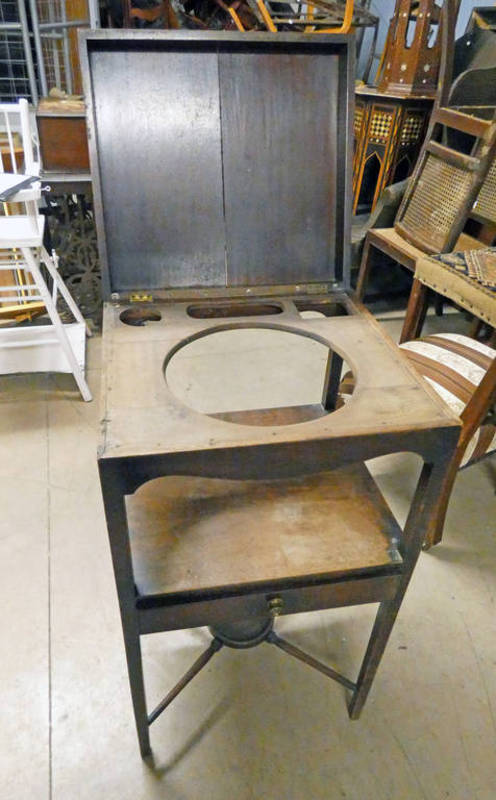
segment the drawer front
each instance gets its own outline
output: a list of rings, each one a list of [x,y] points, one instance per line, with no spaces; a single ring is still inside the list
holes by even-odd
[[[141,634],[221,624],[227,621],[242,620],[252,616],[265,616],[269,610],[269,601],[278,597],[282,602],[281,614],[291,614],[316,610],[378,602],[391,597],[398,587],[401,573],[376,577],[361,577],[351,580],[279,590],[258,592],[235,596],[226,596],[217,598],[185,601],[176,604],[138,609],[139,628]]]

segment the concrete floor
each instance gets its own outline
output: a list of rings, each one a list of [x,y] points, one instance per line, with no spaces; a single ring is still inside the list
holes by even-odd
[[[364,712],[359,722],[348,721],[343,688],[267,645],[245,652],[224,649],[151,728],[156,767],[145,766],[139,756],[129,694],[118,610],[97,475],[95,454],[99,415],[98,402],[83,404],[75,393],[70,376],[41,375],[0,377],[0,515],[2,642],[0,665],[0,800],[141,800],[146,798],[236,800],[336,800],[493,800],[496,796],[496,537],[496,463],[489,461],[460,473],[450,507],[443,544],[422,555]],[[290,343],[282,338],[224,342],[221,360],[203,339],[199,352],[192,351],[172,366],[169,379],[186,400],[207,410],[224,400],[227,405],[251,404],[250,391],[261,405],[277,400],[277,387],[296,403],[316,400],[324,358],[318,346],[300,352],[305,361],[298,370],[287,368]],[[278,629],[319,658],[335,664],[354,678],[375,608],[361,607],[282,618]],[[147,637],[143,648],[150,705],[160,698],[206,645],[208,634],[201,629]],[[415,457],[400,455],[375,461],[372,468],[394,512],[402,522],[418,470]],[[100,340],[89,341],[88,377],[98,397]],[[448,329],[465,323],[453,315],[429,322]],[[227,370],[212,383],[211,367]],[[241,382],[249,368],[260,380]],[[388,327],[395,333],[400,323],[388,321]]]

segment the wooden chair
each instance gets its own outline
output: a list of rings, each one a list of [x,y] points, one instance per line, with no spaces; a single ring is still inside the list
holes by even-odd
[[[31,371],[55,371],[72,372],[84,400],[91,400],[92,396],[84,377],[84,345],[86,325],[78,308],[59,274],[56,254],[49,255],[43,244],[44,218],[39,212],[37,204],[41,194],[41,183],[35,180],[28,188],[22,189],[9,199],[10,212],[0,217],[0,273],[22,274],[24,280],[0,286],[0,302],[16,304],[24,310],[25,304],[42,304],[49,316],[51,324],[21,328],[14,326],[0,329],[0,374]],[[35,159],[28,104],[26,100],[20,100],[18,104],[0,104],[0,119],[13,149],[14,131],[19,131],[23,147],[23,175],[38,176],[39,165]],[[57,299],[59,292],[75,320],[73,325],[64,325],[57,309]],[[16,156],[12,149],[10,161],[15,171],[21,173],[16,164]],[[42,264],[46,271],[47,281],[42,271]]]
[[[424,296],[430,287],[469,311],[492,327],[496,327],[496,247],[434,258],[423,257],[418,263],[400,341],[400,346],[416,369],[461,419],[463,424],[458,443],[437,499],[435,512],[428,525],[424,545],[424,550],[441,541],[447,508],[458,470],[468,466],[496,452],[496,349],[465,335],[446,333],[417,338],[424,314]],[[354,391],[354,382],[349,372],[340,383],[340,402],[346,402]]]
[[[414,273],[417,259],[427,254],[445,253],[455,250],[467,250],[486,245],[462,232],[496,154],[496,119],[484,120],[447,108],[438,108],[433,111],[430,131],[409,186],[401,205],[393,228],[371,230],[367,236],[357,281],[356,294],[360,301],[364,297],[370,272],[378,253],[383,253]],[[444,128],[450,128],[475,140],[471,154],[464,153],[437,140],[442,137]]]
[[[424,300],[422,296],[429,286],[468,310],[491,326],[496,328],[496,247],[435,259],[422,259],[418,265],[400,341],[400,345],[413,365],[461,418],[463,425],[458,443],[437,502],[436,512],[429,525],[426,548],[441,541],[448,504],[458,469],[464,468],[496,451],[496,349],[466,336],[448,333],[418,338],[419,318],[423,316]]]
[[[447,509],[458,470],[469,466],[496,451],[496,419],[492,405],[496,398],[496,350],[467,336],[447,333],[430,336],[403,343],[401,347],[413,365],[460,417],[463,423],[458,444],[441,489],[436,506],[436,513],[428,526],[424,550],[441,541]]]
[[[169,0],[163,0],[155,5],[140,7],[131,0],[125,0],[123,14],[123,27],[129,28],[138,27],[158,27],[175,29],[179,27],[178,21]]]
[[[347,0],[343,3],[336,0],[319,0],[311,4],[301,4],[295,9],[291,4],[276,2],[272,3],[267,0],[256,0],[256,10],[266,29],[274,34],[290,25],[294,31],[309,33],[348,33],[352,26],[358,25],[363,26],[369,25],[377,27],[377,19],[364,8],[358,7],[354,13],[355,0]],[[246,27],[238,12],[239,1],[227,5],[221,0],[215,0],[219,5],[229,13],[237,29],[241,32],[245,31]],[[374,43],[377,36],[375,32]],[[370,70],[370,65],[365,69]]]
[[[381,252],[414,273],[417,260],[425,254],[441,253],[486,246],[463,232],[467,219],[476,203],[480,190],[496,156],[496,117],[485,119],[448,107],[454,63],[454,31],[458,6],[456,0],[446,0],[443,7],[442,42],[440,78],[435,106],[432,113],[428,132],[407,192],[404,197],[393,228],[372,230],[369,234],[365,244],[356,287],[356,297],[363,301],[371,268]],[[460,137],[466,144],[466,137],[471,137],[472,146],[469,153],[457,148]]]

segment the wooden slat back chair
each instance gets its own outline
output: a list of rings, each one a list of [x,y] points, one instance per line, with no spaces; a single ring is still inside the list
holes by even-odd
[[[466,468],[488,456],[494,456],[496,449],[496,417],[494,405],[496,398],[496,350],[467,336],[447,333],[424,337],[403,343],[402,348],[413,365],[431,384],[453,409],[457,410],[463,424],[458,443],[436,503],[436,511],[427,529],[424,550],[441,541],[449,502],[458,470]]]
[[[423,316],[424,300],[428,287],[434,287],[491,326],[496,328],[496,247],[456,254],[435,260],[426,258],[419,261],[400,339],[400,345],[412,364],[462,420],[462,428],[457,447],[453,455],[427,531],[426,547],[441,541],[448,504],[458,470],[496,452],[496,349],[471,338],[458,334],[446,333],[418,338],[418,318]]]
[[[411,364],[460,418],[463,422],[460,436],[435,504],[434,512],[426,529],[424,550],[441,541],[448,505],[458,471],[496,453],[496,349],[468,336],[447,332],[418,338],[419,320],[424,314],[424,298],[430,286],[492,326],[496,328],[496,247],[453,254],[435,259],[425,257],[419,260],[408,304],[406,316],[399,344]],[[340,383],[338,403],[347,402],[355,389],[352,373],[347,373]]]
[[[55,340],[37,336],[41,327],[45,335],[49,326],[41,326],[21,330],[3,326],[0,330],[0,374],[28,371],[46,371],[46,358],[37,356],[46,345],[58,344],[65,358],[61,358],[61,371],[72,372],[83,398],[91,401],[91,394],[84,377],[84,358],[78,357],[57,309],[57,298],[60,293],[80,329],[85,330],[85,323],[78,308],[58,272],[56,255],[50,256],[43,244],[44,216],[39,213],[38,204],[41,194],[41,183],[34,180],[31,185],[10,197],[8,206],[4,204],[4,214],[0,218],[0,274],[7,273],[10,281],[0,286],[0,301],[3,305],[4,316],[8,313],[15,317],[15,311],[6,311],[11,306],[24,307],[26,303],[44,307],[50,318]],[[35,135],[31,125],[28,103],[24,98],[16,104],[0,104],[0,122],[9,145],[7,164],[14,173],[29,176],[39,174]],[[42,273],[41,264],[47,269],[48,281]],[[18,151],[22,142],[22,156]]]

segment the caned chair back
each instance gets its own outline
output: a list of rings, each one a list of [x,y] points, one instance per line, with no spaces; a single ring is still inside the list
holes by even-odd
[[[399,210],[395,223],[395,230],[405,239],[428,254],[448,252],[452,251],[477,198],[480,191],[496,156],[496,116],[489,120],[477,118],[467,114],[447,108],[438,108],[433,111],[429,132],[408,189]],[[448,140],[443,136],[446,129],[454,130],[466,135],[471,143],[470,152],[463,152],[455,143],[448,145],[440,142]],[[482,196],[482,203],[489,206],[494,200],[489,187]]]

